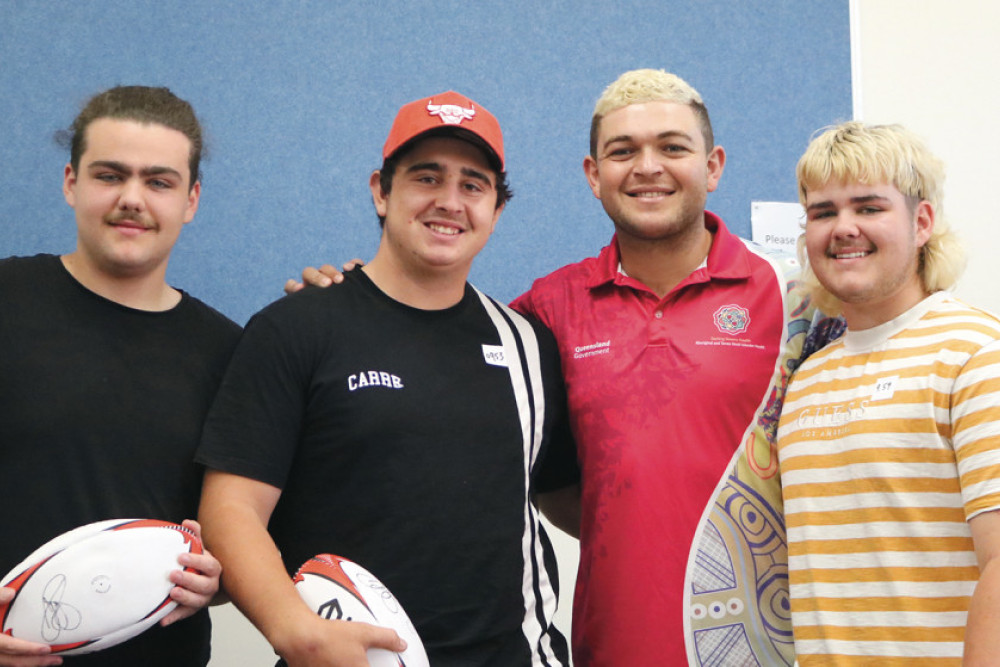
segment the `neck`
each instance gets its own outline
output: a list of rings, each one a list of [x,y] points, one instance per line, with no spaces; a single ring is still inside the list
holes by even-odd
[[[683,236],[652,241],[621,234],[617,236],[621,257],[622,267],[626,274],[644,284],[660,298],[664,297],[686,278],[705,260],[712,245],[713,236],[703,225],[699,225]]]
[[[417,272],[396,266],[387,258],[378,254],[371,262],[361,268],[377,287],[392,299],[411,307],[423,310],[442,310],[457,305],[464,296],[468,270],[430,271]]]
[[[164,276],[165,270],[148,274],[129,276],[111,275],[92,265],[77,251],[60,257],[62,263],[71,276],[87,289],[109,300],[133,309],[156,312],[169,310],[179,303],[181,296],[179,292],[166,284]]]
[[[896,300],[892,302],[851,304],[846,302],[842,304],[842,314],[849,330],[854,331],[861,331],[879,326],[897,318],[931,295],[921,288],[910,291],[906,299]]]

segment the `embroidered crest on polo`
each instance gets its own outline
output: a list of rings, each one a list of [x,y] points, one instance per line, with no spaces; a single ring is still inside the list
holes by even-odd
[[[731,335],[737,335],[743,333],[748,329],[750,322],[750,317],[749,310],[743,307],[733,304],[729,304],[720,307],[713,315],[716,328],[721,332]]]
[[[465,108],[459,105],[451,104],[434,104],[432,100],[429,100],[426,108],[430,116],[438,116],[443,123],[448,124],[458,125],[464,120],[471,120],[476,114],[475,108]]]

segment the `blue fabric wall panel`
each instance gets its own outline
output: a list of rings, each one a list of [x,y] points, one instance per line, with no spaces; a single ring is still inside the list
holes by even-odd
[[[0,255],[70,251],[75,234],[72,215],[59,193],[67,153],[52,142],[53,131],[67,126],[88,95],[119,82],[167,85],[194,104],[206,126],[210,156],[204,165],[202,208],[183,234],[172,260],[168,279],[241,321],[281,294],[281,284],[307,264],[373,254],[379,231],[366,186],[395,109],[409,100],[454,87],[481,102],[497,115],[505,129],[510,179],[516,193],[473,274],[474,283],[503,300],[517,296],[537,276],[596,251],[610,239],[611,227],[581,174],[593,104],[603,88],[626,69],[658,66],[680,74],[702,92],[711,112],[718,140],[730,156],[721,186],[708,202],[738,234],[749,235],[750,200],[795,200],[793,165],[814,129],[851,116],[848,2],[844,0],[749,2],[654,2],[650,0],[477,3],[443,0],[400,3],[248,2],[217,1],[196,6],[183,1],[86,3],[60,1],[8,3],[0,20],[0,201],[4,222],[0,229]]]

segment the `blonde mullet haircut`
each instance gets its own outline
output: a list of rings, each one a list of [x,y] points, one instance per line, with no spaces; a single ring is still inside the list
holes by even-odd
[[[812,140],[796,167],[800,201],[804,207],[808,191],[833,183],[892,184],[907,198],[912,212],[919,201],[927,201],[935,211],[934,228],[930,238],[922,249],[918,270],[925,290],[929,293],[950,289],[956,284],[965,266],[965,252],[943,215],[943,197],[944,167],[942,161],[932,154],[922,139],[900,125],[871,125],[853,121],[827,128]],[[841,313],[841,302],[821,285],[807,264],[803,234],[798,241],[798,254],[803,265],[802,286],[810,295],[815,306],[827,315],[835,316]]]

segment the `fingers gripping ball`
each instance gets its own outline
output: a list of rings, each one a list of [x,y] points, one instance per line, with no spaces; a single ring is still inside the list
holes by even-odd
[[[175,523],[147,519],[117,519],[92,523],[67,532],[41,546],[0,580],[0,585],[12,588],[16,595],[7,605],[0,605],[0,617],[3,632],[14,637],[50,645],[54,653],[66,655],[94,652],[124,642],[154,625],[178,605],[168,595],[174,586],[168,578],[172,571],[185,569],[177,561],[181,553],[202,553],[202,543],[191,531]]]
[[[417,632],[396,598],[374,575],[352,561],[330,554],[321,554],[305,562],[294,575],[294,582],[299,594],[318,615],[328,619],[363,622],[392,629],[407,643],[407,649],[398,655],[383,649],[370,649],[367,654],[371,667],[429,667],[429,662]]]

